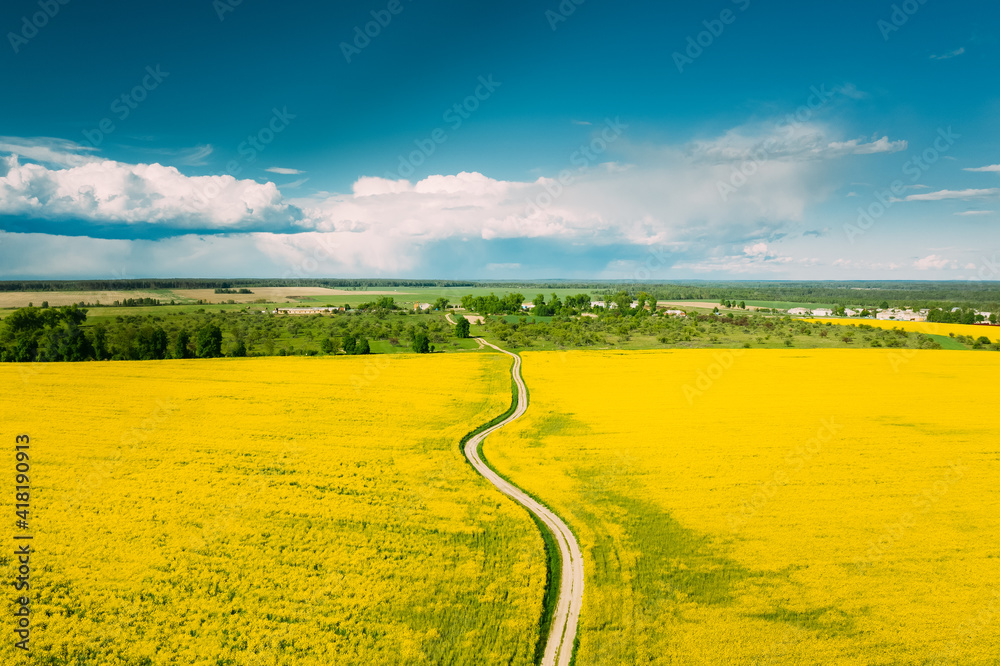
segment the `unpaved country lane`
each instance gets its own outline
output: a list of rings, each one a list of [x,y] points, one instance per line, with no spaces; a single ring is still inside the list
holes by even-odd
[[[515,411],[505,420],[470,438],[465,447],[465,455],[477,471],[502,492],[523,506],[540,520],[550,532],[558,547],[562,564],[562,572],[556,607],[547,639],[542,662],[543,666],[568,666],[572,656],[582,602],[584,582],[582,554],[574,535],[565,523],[552,511],[520,489],[504,479],[485,463],[479,453],[479,446],[489,434],[519,418],[528,408],[528,398],[526,388],[520,373],[521,357],[482,340],[485,344],[513,358],[512,375],[518,391],[518,399]]]

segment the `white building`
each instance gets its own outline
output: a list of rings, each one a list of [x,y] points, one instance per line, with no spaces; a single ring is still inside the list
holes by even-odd
[[[859,316],[860,312],[849,308],[845,308],[844,312],[844,316],[849,317]]]
[[[798,307],[796,308],[792,308],[787,311],[789,315],[807,315],[811,313],[807,308]]]
[[[920,322],[928,320],[926,315],[908,309],[904,310],[893,308],[881,310],[876,314],[876,319],[881,320],[908,321]]]
[[[833,315],[833,310],[825,308],[817,308],[812,311],[813,316],[818,317],[829,317]]]
[[[340,308],[330,307],[315,307],[311,308],[307,307],[301,308],[276,308],[274,312],[277,314],[302,315],[325,313],[338,311]]]

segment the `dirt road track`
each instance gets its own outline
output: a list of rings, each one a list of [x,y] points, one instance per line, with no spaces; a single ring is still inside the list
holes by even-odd
[[[572,656],[582,602],[584,582],[582,553],[574,536],[566,524],[553,512],[523,491],[500,476],[488,466],[480,456],[479,447],[488,435],[523,415],[529,406],[526,388],[520,374],[521,358],[484,340],[481,342],[513,358],[512,376],[518,390],[518,399],[516,409],[509,417],[471,438],[465,446],[465,455],[477,471],[502,492],[526,508],[549,530],[558,547],[562,564],[562,570],[557,602],[545,648],[542,666],[568,666]]]

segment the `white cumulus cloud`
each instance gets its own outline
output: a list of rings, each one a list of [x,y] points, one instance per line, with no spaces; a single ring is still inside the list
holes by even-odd
[[[296,212],[285,202],[274,183],[261,184],[248,180],[238,180],[229,175],[192,177],[186,176],[175,168],[158,164],[127,164],[108,160],[94,161],[61,169],[52,169],[36,164],[21,164],[15,155],[0,159],[0,213],[52,220],[82,220],[101,224],[148,225],[179,229],[202,229],[222,231],[289,227],[297,216]]]
[[[947,259],[935,254],[932,254],[914,261],[914,266],[919,270],[938,270],[950,267],[957,268],[957,264],[951,260]]]
[[[1000,188],[988,188],[986,189],[943,190],[922,194],[909,195],[902,200],[904,201],[935,201],[953,199],[962,199],[979,198],[1000,195]]]

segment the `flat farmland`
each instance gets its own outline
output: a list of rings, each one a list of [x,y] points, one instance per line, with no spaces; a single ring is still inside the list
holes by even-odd
[[[170,290],[180,299],[191,301],[204,300],[216,303],[232,300],[238,303],[251,303],[262,298],[271,303],[290,303],[300,301],[319,302],[342,305],[345,296],[355,299],[360,296],[365,300],[373,300],[379,295],[402,296],[410,296],[410,292],[396,291],[370,291],[335,289],[319,287],[249,287],[253,294],[217,294],[214,289],[178,289]]]
[[[524,352],[524,374],[532,401],[526,416],[485,441],[484,457],[515,483],[543,499],[572,526],[584,552],[586,581],[576,664],[996,664],[996,646],[1000,644],[1000,563],[996,534],[1000,533],[1000,427],[992,413],[1000,398],[1000,356],[986,353],[875,349],[823,350]]]
[[[235,359],[196,361],[0,365],[0,421],[13,450],[14,433],[30,433],[32,563],[32,652],[38,664],[292,664],[533,663],[546,574],[542,539],[528,515],[489,486],[462,458],[457,442],[474,426],[504,411],[510,403],[509,361],[496,354],[445,356]],[[13,639],[0,646],[0,663],[15,663]],[[15,567],[12,545],[0,557],[4,572]],[[13,493],[4,493],[0,508],[13,517]]]
[[[82,302],[87,303],[99,302],[105,305],[110,305],[116,300],[149,298],[169,301],[171,292],[164,290],[133,290],[129,291],[53,291],[31,292],[0,292],[0,308],[16,308],[27,307],[30,303],[37,307],[46,302],[53,307],[71,305]]]

